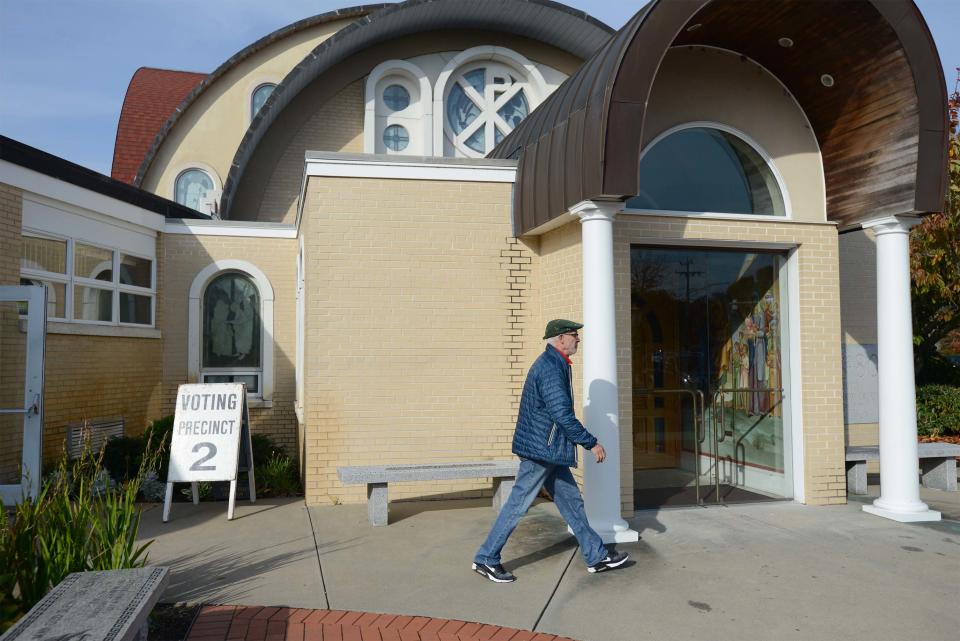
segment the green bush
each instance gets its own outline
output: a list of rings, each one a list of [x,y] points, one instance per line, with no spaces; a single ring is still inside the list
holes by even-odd
[[[922,436],[934,437],[947,436],[960,436],[960,387],[955,387],[943,385],[925,385],[917,388],[917,412],[918,434]]]
[[[138,544],[136,540],[140,521],[140,513],[135,502],[145,473],[156,465],[157,451],[149,450],[141,457],[141,465],[131,479],[119,485],[112,482],[103,465],[103,451],[95,454],[88,451],[76,460],[61,459],[55,471],[45,479],[37,497],[19,502],[10,518],[4,505],[0,503],[0,632],[36,603],[51,589],[72,572],[143,567],[147,561],[146,550],[150,543]]]
[[[154,453],[153,470],[157,472],[161,482],[165,482],[169,463],[170,442],[172,437],[174,416],[170,415],[154,421],[150,424],[141,436],[127,437],[115,437],[108,440],[103,451],[103,466],[109,473],[112,478],[120,482],[125,482],[135,476],[141,468],[144,456],[148,450]]]
[[[299,475],[292,459],[281,451],[274,451],[268,459],[255,467],[255,477],[258,495],[266,497],[277,496],[293,496],[299,494],[300,488]]]

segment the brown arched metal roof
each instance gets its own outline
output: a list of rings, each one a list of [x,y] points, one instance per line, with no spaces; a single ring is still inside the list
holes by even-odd
[[[149,147],[139,160],[139,167],[132,181],[135,186],[140,186],[162,144],[179,119],[206,90],[221,77],[238,64],[255,53],[292,34],[314,26],[335,21],[361,17],[388,6],[387,4],[369,4],[330,11],[297,21],[274,31],[242,49],[232,56],[215,70],[197,83],[189,93],[179,101],[172,113],[168,111],[166,121],[153,138]]]
[[[760,2],[749,0],[654,0],[637,14],[573,76],[493,150],[491,157],[520,159],[514,199],[514,223],[518,234],[526,233],[563,214],[571,206],[586,199],[621,199],[639,193],[639,156],[646,105],[662,59],[671,46],[714,46],[738,52],[766,67],[783,82],[807,114],[821,148],[826,181],[828,218],[843,228],[855,227],[869,216],[929,213],[941,209],[946,183],[946,89],[935,45],[919,11],[911,0],[784,0]],[[826,72],[835,78],[834,86],[826,89],[819,79]],[[798,45],[787,49],[777,43],[785,35]]]
[[[582,12],[549,0],[409,0],[401,3],[389,5],[350,24],[319,45],[296,66],[276,88],[251,123],[236,153],[224,186],[220,210],[225,218],[229,218],[248,167],[255,158],[256,152],[273,125],[302,92],[346,59],[376,45],[414,34],[455,29],[479,30],[517,35],[545,43],[584,59],[592,55],[613,33],[613,29]],[[248,185],[243,191],[255,192],[256,188]]]

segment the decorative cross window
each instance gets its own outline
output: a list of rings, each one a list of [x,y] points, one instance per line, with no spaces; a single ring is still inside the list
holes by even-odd
[[[486,155],[529,114],[529,103],[524,91],[524,83],[519,80],[517,72],[505,65],[487,61],[480,67],[467,67],[457,72],[449,86],[445,108],[447,132],[455,147],[464,155],[474,157]]]

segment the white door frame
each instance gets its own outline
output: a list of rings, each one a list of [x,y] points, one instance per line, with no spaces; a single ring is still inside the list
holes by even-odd
[[[23,401],[20,407],[0,408],[0,414],[23,415],[23,429],[21,479],[20,484],[0,485],[0,497],[6,506],[18,503],[25,498],[35,497],[39,494],[41,481],[42,434],[43,422],[43,385],[47,303],[45,288],[40,286],[0,286],[0,302],[27,302],[26,329],[26,365]]]

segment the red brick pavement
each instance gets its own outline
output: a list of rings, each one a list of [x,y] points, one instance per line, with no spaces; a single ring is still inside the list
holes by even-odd
[[[315,610],[269,607],[220,605],[203,607],[190,630],[186,641],[574,641],[565,637],[475,623],[442,619],[331,610]]]

